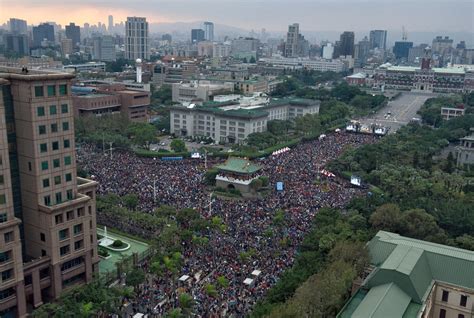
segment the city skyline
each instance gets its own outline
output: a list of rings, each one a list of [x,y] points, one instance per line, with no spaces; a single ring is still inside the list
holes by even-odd
[[[473,13],[474,9],[472,2],[463,0],[451,1],[442,0],[434,2],[425,0],[393,2],[386,0],[357,0],[349,3],[339,0],[335,1],[319,0],[315,1],[297,0],[290,5],[280,0],[275,1],[263,0],[255,2],[243,0],[238,3],[228,1],[206,0],[197,4],[189,0],[181,0],[163,4],[158,1],[153,2],[141,0],[132,3],[123,0],[113,1],[103,1],[98,5],[89,0],[79,3],[66,3],[55,0],[38,1],[34,0],[26,0],[21,3],[10,0],[4,0],[0,6],[8,9],[0,10],[0,20],[3,24],[12,16],[27,20],[29,24],[37,25],[41,22],[54,21],[62,25],[72,22],[82,26],[86,22],[92,24],[107,23],[108,15],[113,15],[115,23],[125,21],[127,16],[144,16],[151,24],[184,22],[209,21],[248,30],[265,28],[269,31],[282,32],[287,25],[298,21],[307,30],[315,31],[322,30],[350,30],[359,31],[377,28],[392,30],[400,29],[403,24],[409,31],[431,31],[436,24],[435,30],[444,31],[474,31]],[[370,19],[361,19],[360,16],[370,16]],[[422,19],[420,13],[425,13]],[[310,16],[307,12],[314,12]],[[154,7],[158,10],[149,10]]]

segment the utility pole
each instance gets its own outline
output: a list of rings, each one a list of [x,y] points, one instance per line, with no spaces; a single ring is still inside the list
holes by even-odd
[[[207,149],[204,149],[205,155],[205,168],[207,171]]]
[[[105,141],[104,132],[102,135],[102,147],[104,155],[106,150],[105,149]]]
[[[113,142],[109,142],[110,146],[110,157],[112,160],[112,150],[113,150],[112,146]]]
[[[212,214],[212,197],[213,193],[211,191],[210,195],[209,210],[209,216],[213,215]]]
[[[153,194],[154,202],[156,202],[156,197],[157,193],[156,188],[156,178],[154,178],[153,183]]]

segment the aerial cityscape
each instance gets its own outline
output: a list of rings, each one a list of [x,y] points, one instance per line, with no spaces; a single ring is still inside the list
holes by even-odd
[[[85,1],[79,2],[1,0],[0,10],[0,317],[104,317],[125,318],[186,317],[474,318],[474,3],[470,1],[308,0],[216,1]]]

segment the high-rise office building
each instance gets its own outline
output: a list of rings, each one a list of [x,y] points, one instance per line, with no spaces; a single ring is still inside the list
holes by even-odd
[[[409,54],[409,50],[413,47],[413,42],[403,41],[396,41],[394,46],[393,51],[394,54],[396,59],[408,59]]]
[[[211,22],[204,22],[205,40],[210,41],[214,41],[214,24]]]
[[[369,40],[366,36],[364,39],[358,42],[355,46],[354,53],[354,57],[356,61],[360,66],[364,65],[368,57],[371,45]]]
[[[370,46],[371,50],[377,48],[385,50],[386,48],[387,31],[385,30],[371,30],[369,36]]]
[[[299,32],[299,26],[298,22],[288,26],[288,28],[287,37],[284,48],[284,56],[287,57],[296,57],[297,55],[298,48]]]
[[[93,39],[93,51],[92,58],[96,60],[105,61],[115,61],[116,57],[115,44],[114,37],[109,35],[102,36],[98,36]]]
[[[114,25],[113,21],[113,17],[114,16],[110,15],[108,17],[108,31],[110,34],[113,30]]]
[[[3,41],[5,49],[9,52],[13,52],[21,56],[28,55],[30,54],[29,41],[28,36],[25,34],[13,33],[8,33],[3,35]]]
[[[339,56],[354,56],[354,41],[355,35],[354,37],[354,32],[350,31],[345,31],[340,35],[339,48]]]
[[[201,29],[192,29],[191,32],[191,39],[192,43],[197,43],[205,40],[205,31]]]
[[[27,21],[20,19],[12,18],[11,17],[9,21],[10,27],[10,31],[15,34],[27,34]]]
[[[47,42],[54,43],[55,41],[55,37],[54,26],[50,24],[46,23],[42,23],[36,27],[33,27],[33,43],[35,47],[39,47],[44,40],[49,41]]]
[[[63,56],[69,55],[73,53],[73,47],[72,40],[67,38],[63,38],[62,40],[61,38],[61,48]]]
[[[443,38],[440,36],[436,36],[436,37],[432,42],[432,52],[437,53],[443,55],[450,52],[451,49],[452,51],[453,45],[453,39],[450,39],[448,35]]]
[[[73,47],[76,48],[80,45],[81,40],[80,33],[80,26],[76,26],[75,23],[71,23],[65,27],[65,29],[66,37],[72,40],[73,44]]]
[[[149,28],[148,23],[144,17],[127,17],[125,35],[125,58],[131,60],[142,59],[146,60],[150,58],[149,41]]]
[[[333,47],[332,43],[327,43],[325,46],[324,44],[322,56],[324,59],[332,59],[334,52],[334,45]]]
[[[91,282],[94,273],[98,273],[99,258],[97,252],[95,191],[97,186],[96,182],[76,177],[76,169],[73,113],[71,92],[71,81],[74,75],[65,73],[56,73],[0,67],[0,208],[0,267],[2,279],[0,283],[0,312],[3,317],[26,317],[26,308],[35,308],[48,301],[59,297],[62,291],[78,283]]]

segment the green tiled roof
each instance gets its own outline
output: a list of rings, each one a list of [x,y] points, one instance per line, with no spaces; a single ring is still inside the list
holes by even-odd
[[[371,289],[353,313],[351,317],[356,318],[377,318],[398,317],[402,317],[410,302],[411,298],[406,293],[393,283],[388,283],[386,284],[377,286]]]
[[[260,170],[262,168],[258,165],[253,163],[247,159],[241,158],[232,157],[228,159],[227,159],[225,163],[216,166],[217,169],[225,171],[243,174],[251,174],[256,172]]]
[[[359,291],[364,290],[368,291],[363,299],[352,297],[348,303],[339,314],[339,318],[354,317],[403,317],[407,318],[416,317],[427,297],[433,285],[436,281],[442,282],[468,289],[474,289],[474,251],[470,251],[415,239],[404,237],[394,233],[379,231],[375,237],[368,243],[368,247],[372,265],[376,266],[375,270],[370,274]],[[384,295],[393,301],[387,303]],[[392,303],[399,309],[396,313]]]

